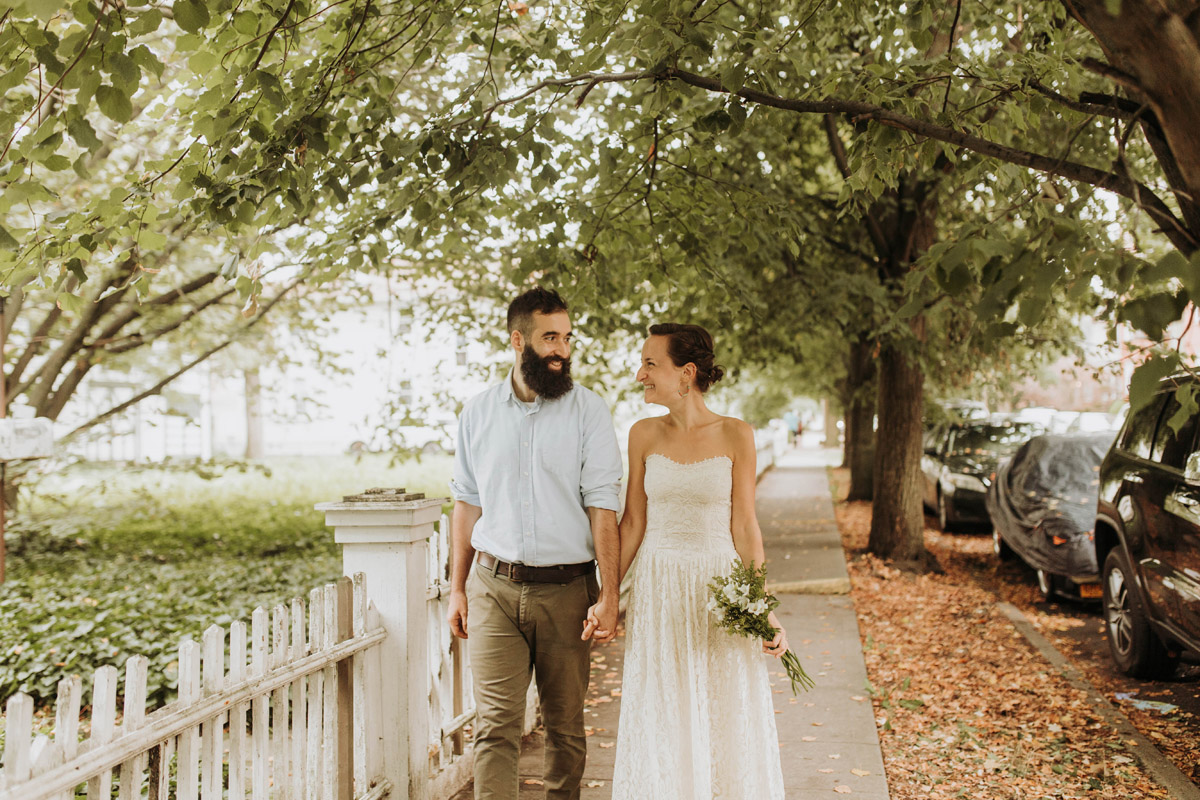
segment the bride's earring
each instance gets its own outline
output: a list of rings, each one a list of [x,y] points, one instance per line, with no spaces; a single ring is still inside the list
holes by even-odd
[[[688,396],[690,389],[690,385],[685,382],[681,380],[680,385],[681,389],[677,390],[677,394],[682,398]]]

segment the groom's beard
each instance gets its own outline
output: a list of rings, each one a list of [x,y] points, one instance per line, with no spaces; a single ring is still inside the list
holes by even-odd
[[[554,400],[566,394],[574,386],[570,373],[570,359],[556,356],[540,357],[529,344],[522,350],[521,365],[521,374],[527,386],[540,396],[549,400]],[[556,372],[549,368],[550,363],[561,363],[561,370]]]

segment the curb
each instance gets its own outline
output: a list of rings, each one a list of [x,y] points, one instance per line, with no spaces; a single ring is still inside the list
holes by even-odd
[[[774,583],[768,582],[766,591],[776,594],[840,595],[849,595],[852,587],[848,578],[829,578],[827,579],[812,579]]]
[[[1138,731],[1124,714],[1086,680],[1080,671],[1071,664],[1054,645],[1039,632],[1018,608],[1007,602],[998,602],[997,607],[1040,654],[1044,656],[1065,680],[1075,688],[1086,693],[1097,714],[1114,727],[1127,742],[1135,744],[1130,750],[1150,776],[1166,789],[1173,800],[1200,800],[1200,789],[1165,756],[1158,750],[1150,740]]]

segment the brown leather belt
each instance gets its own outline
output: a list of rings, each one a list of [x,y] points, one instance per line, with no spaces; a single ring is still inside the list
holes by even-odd
[[[591,574],[596,566],[594,561],[563,565],[533,566],[502,561],[483,551],[477,551],[477,560],[480,566],[496,575],[506,577],[515,582],[558,583],[566,583],[580,576]]]

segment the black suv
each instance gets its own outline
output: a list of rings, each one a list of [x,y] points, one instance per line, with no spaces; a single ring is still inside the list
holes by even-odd
[[[1197,380],[1187,375],[1164,379],[1151,401],[1128,416],[1121,431],[1101,465],[1095,540],[1098,564],[1102,564],[1103,610],[1110,649],[1117,666],[1128,675],[1147,678],[1171,675],[1182,652],[1200,653],[1200,455],[1197,438],[1200,414],[1183,412],[1175,390]]]

